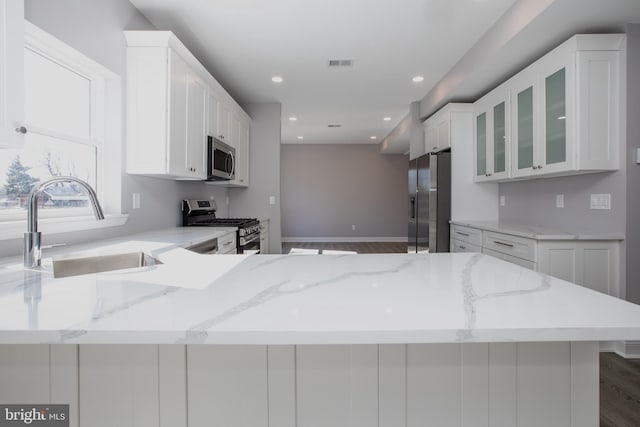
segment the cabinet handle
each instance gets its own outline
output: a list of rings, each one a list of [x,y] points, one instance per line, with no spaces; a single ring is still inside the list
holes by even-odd
[[[23,126],[22,126],[15,128],[15,131],[22,134],[26,134],[27,132],[27,128]]]
[[[490,173],[486,173],[485,176],[488,177],[492,176],[492,174]]]
[[[437,148],[437,146],[434,146],[433,149],[436,150]]]
[[[498,241],[494,241],[496,240],[492,241],[496,244],[512,248],[515,246],[512,244],[505,243]]]
[[[469,237],[470,235],[468,233],[464,233],[462,232],[456,231],[456,235],[457,234]]]
[[[538,165],[538,169],[542,169],[542,165]]]
[[[223,244],[224,248],[225,247],[230,245],[234,243],[233,241],[230,241]]]
[[[466,246],[464,246],[460,245],[460,249],[465,250],[467,249]]]

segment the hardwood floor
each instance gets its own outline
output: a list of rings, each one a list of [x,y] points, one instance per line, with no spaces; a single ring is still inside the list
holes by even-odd
[[[320,254],[324,251],[345,251],[354,252],[362,254],[371,253],[407,253],[407,242],[306,242],[300,243],[282,242],[282,253],[287,254],[293,249],[303,249],[305,253],[311,250],[317,250]]]
[[[600,427],[635,427],[640,426],[640,359],[625,359],[614,353],[600,353]]]
[[[600,353],[600,427],[640,427],[640,359],[625,359],[614,353]],[[404,242],[391,243],[383,242],[315,242],[293,243],[282,243],[283,253],[287,254],[291,251],[323,253],[325,251],[347,251],[359,253],[406,253],[408,245]]]

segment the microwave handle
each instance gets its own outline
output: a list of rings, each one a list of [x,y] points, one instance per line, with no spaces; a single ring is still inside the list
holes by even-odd
[[[228,164],[230,160],[231,164],[230,170],[229,174],[229,177],[232,177],[234,175],[235,169],[235,160],[232,153],[231,152],[227,153],[226,163]]]

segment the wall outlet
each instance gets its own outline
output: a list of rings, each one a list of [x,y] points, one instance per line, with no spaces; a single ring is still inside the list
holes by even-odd
[[[135,209],[139,209],[141,206],[141,197],[140,193],[133,193],[132,196],[132,208]]]
[[[556,208],[564,208],[564,195],[562,194],[557,194],[556,197]]]
[[[611,194],[607,193],[603,194],[590,194],[590,209],[607,210],[611,210]]]
[[[276,203],[276,197],[274,196],[270,196],[269,199],[269,204],[271,205],[275,205]]]
[[[226,200],[224,201],[226,201],[226,205],[229,205],[230,204],[230,200],[229,196],[226,196]]]
[[[503,207],[506,205],[506,196],[504,195],[500,195],[499,200],[499,204],[502,208]]]
[[[356,225],[352,225],[351,228],[352,226],[352,231],[355,231],[356,229]]]

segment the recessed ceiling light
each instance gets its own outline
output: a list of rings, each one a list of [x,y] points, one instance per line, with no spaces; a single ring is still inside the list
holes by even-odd
[[[299,140],[303,140],[305,138],[302,136],[297,136],[298,141]]]
[[[271,78],[272,82],[277,83],[281,83],[283,82],[283,78],[280,76],[274,76]]]
[[[414,76],[412,79],[413,82],[418,83],[423,81],[424,79],[424,77],[419,75],[418,76]]]
[[[391,117],[384,117],[383,120],[386,121],[391,121]]]
[[[375,136],[370,136],[370,139],[373,140],[374,140],[378,138]]]
[[[328,127],[331,128],[339,128],[343,125],[339,124],[328,124]]]
[[[289,116],[289,121],[297,121],[297,117],[291,116],[290,118]]]

